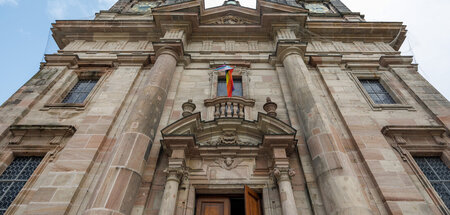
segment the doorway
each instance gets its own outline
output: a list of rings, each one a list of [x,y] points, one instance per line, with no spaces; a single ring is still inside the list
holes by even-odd
[[[220,195],[201,195],[197,196],[196,215],[262,215],[261,210],[261,200],[260,195],[253,190],[246,186],[245,187],[244,194]]]

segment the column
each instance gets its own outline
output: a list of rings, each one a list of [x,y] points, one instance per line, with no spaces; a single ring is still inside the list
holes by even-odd
[[[298,214],[297,210],[294,196],[290,177],[294,177],[295,173],[292,169],[286,168],[275,168],[273,171],[273,175],[274,175],[277,181],[280,195],[280,198],[283,214],[284,215]]]
[[[335,128],[327,114],[326,109],[317,98],[314,92],[319,92],[307,67],[302,57],[306,48],[306,44],[298,43],[278,42],[277,53],[278,60],[282,62],[286,73],[294,104],[299,120],[303,125],[309,151],[311,155],[313,166],[318,182],[327,214],[372,214],[358,179],[352,169],[350,160],[346,154],[344,148],[339,141],[338,129]]]
[[[138,93],[136,101],[133,106],[125,124],[124,131],[118,139],[115,151],[105,177],[101,179],[91,202],[84,214],[88,215],[99,214],[110,214],[119,215],[130,214],[139,188],[141,184],[143,170],[157,129],[174,71],[181,52],[177,51],[176,47],[181,47],[181,44],[159,44],[160,46],[156,54],[156,60],[145,81],[145,84]]]
[[[178,194],[178,190],[180,182],[182,178],[186,179],[188,173],[186,169],[185,160],[185,155],[187,148],[187,144],[181,141],[175,141],[175,143],[169,144],[167,150],[171,155],[169,159],[169,167],[164,170],[167,174],[167,179],[160,208],[159,215],[174,215]]]
[[[181,179],[183,178],[184,172],[183,168],[168,168],[164,171],[168,174],[167,179],[165,186],[161,204],[159,215],[174,215],[174,214],[176,207],[176,203],[178,195],[178,190]]]
[[[290,147],[294,139],[288,138],[284,138],[281,136],[275,137],[265,136],[263,142],[269,142],[272,151],[273,157],[274,168],[272,172],[273,177],[275,178],[278,184],[278,187],[283,215],[298,214],[294,196],[291,182],[291,178],[296,174],[293,170],[289,168],[289,162],[288,155],[286,149]]]

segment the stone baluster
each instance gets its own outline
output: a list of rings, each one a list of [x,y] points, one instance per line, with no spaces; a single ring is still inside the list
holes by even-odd
[[[238,116],[238,103],[233,103],[233,118],[237,118]]]
[[[239,118],[244,118],[244,105],[243,104],[239,104]]]
[[[215,104],[215,112],[214,116],[215,118],[219,118],[220,116],[220,104],[218,103],[219,104]]]
[[[225,117],[226,113],[226,104],[227,103],[223,102],[219,105],[221,105],[220,117],[222,118]]]
[[[226,117],[232,117],[232,103],[231,102],[227,102],[226,105],[227,109],[226,107],[227,110],[226,115]]]
[[[283,42],[285,43],[278,43],[277,52],[278,60],[282,62],[285,69],[289,87],[292,93],[293,101],[299,120],[304,126],[307,143],[312,160],[314,170],[319,184],[327,214],[372,214],[358,179],[352,169],[350,160],[343,150],[344,147],[339,145],[340,143],[335,133],[332,129],[333,126],[328,117],[325,109],[315,95],[317,90],[311,74],[302,57],[307,44]]]
[[[137,101],[133,106],[132,111],[125,124],[124,131],[118,139],[117,146],[108,169],[104,180],[100,180],[101,183],[96,191],[90,204],[84,214],[88,215],[99,214],[113,214],[117,215],[126,214],[130,214],[142,179],[142,172],[153,141],[154,134],[159,123],[169,87],[175,70],[178,59],[182,52],[176,50],[177,44],[161,45],[156,54],[156,60],[147,77],[145,84],[138,93]],[[177,45],[181,48],[181,43]]]

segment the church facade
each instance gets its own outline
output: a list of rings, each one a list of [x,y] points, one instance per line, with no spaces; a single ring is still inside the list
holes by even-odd
[[[39,72],[4,103],[0,109],[0,214],[167,215],[223,215],[364,214],[449,214],[450,200],[450,156],[449,151],[450,103],[418,73],[418,66],[412,62],[412,56],[404,56],[398,51],[406,36],[406,26],[399,22],[369,22],[359,13],[350,11],[340,0],[257,0],[255,9],[240,6],[239,1],[227,0],[222,6],[205,9],[203,0],[119,0],[111,9],[98,12],[94,20],[58,20],[52,26],[53,36],[60,49],[57,53],[46,55]],[[225,72],[213,70],[223,64],[233,67],[234,90],[232,97],[227,96]]]

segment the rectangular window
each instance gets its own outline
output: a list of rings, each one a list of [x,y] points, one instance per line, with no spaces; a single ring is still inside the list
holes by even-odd
[[[43,157],[16,157],[13,161],[7,168],[0,176],[0,214],[4,214],[10,205],[33,173],[40,163]]]
[[[397,104],[394,100],[389,94],[380,82],[379,80],[373,79],[359,79],[360,82],[375,104]]]
[[[439,195],[447,207],[450,208],[450,170],[442,160],[438,157],[414,157],[415,161],[422,171],[427,178],[433,186],[435,190]]]
[[[79,103],[83,103],[98,81],[98,79],[81,79],[83,80],[79,80],[66,96],[62,101],[62,103],[75,104]]]
[[[227,90],[226,79],[224,78],[219,78],[217,88],[217,96],[227,96]],[[234,90],[232,94],[232,96],[238,96],[242,97],[243,95],[242,84],[242,80],[237,78],[233,78]]]

